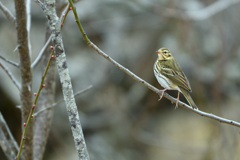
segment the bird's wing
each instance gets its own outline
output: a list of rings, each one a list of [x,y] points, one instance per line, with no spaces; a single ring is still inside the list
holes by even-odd
[[[161,63],[161,74],[162,74],[167,77],[175,84],[180,87],[182,87],[182,88],[187,90],[187,91],[191,92],[191,88],[188,80],[181,68],[179,64],[177,63],[175,59],[173,59],[171,60],[159,62]]]

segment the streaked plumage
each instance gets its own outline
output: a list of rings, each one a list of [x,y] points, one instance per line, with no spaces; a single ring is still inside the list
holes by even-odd
[[[181,92],[185,97],[191,106],[195,109],[197,109],[197,107],[196,105],[192,99],[189,93],[190,92],[192,91],[188,80],[182,70],[180,66],[174,58],[171,53],[167,48],[162,48],[157,51],[158,55],[158,57],[153,67],[156,78],[162,87],[166,89],[163,90],[164,93],[167,90],[178,90],[178,98],[177,98],[179,101],[179,92]],[[177,108],[177,104],[176,102],[176,106]],[[161,95],[160,100],[162,97]]]

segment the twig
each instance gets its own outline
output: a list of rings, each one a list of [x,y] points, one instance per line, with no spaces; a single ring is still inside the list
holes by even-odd
[[[52,59],[52,54],[53,56],[54,51],[52,51],[48,62],[45,70],[41,79],[41,82],[39,86],[38,90],[36,94],[36,96],[34,100],[33,105],[31,109],[30,113],[27,120],[25,124],[25,127],[23,132],[21,141],[18,153],[16,159],[19,160],[23,147],[24,141],[25,143],[25,138],[27,133],[28,127],[30,123],[32,116],[33,113],[36,106],[37,101],[41,91],[44,86],[44,84],[43,86],[44,80],[46,75],[50,64]]]
[[[50,44],[52,36],[50,36],[45,44],[38,55],[38,56],[35,60],[31,65],[32,70],[33,69],[37,66],[41,59],[43,55],[43,54],[45,51],[48,45]]]
[[[77,13],[75,9],[73,9],[76,21],[78,24],[80,30],[87,44],[96,51],[97,51],[98,54],[102,56],[110,62],[115,66],[127,74],[135,80],[139,82],[151,90],[158,94],[162,94],[162,91],[156,88],[145,81],[133,73],[128,69],[124,67],[120,64],[114,60],[108,55],[101,50],[93,43],[89,40],[87,36],[82,27],[78,17]],[[212,114],[213,113],[208,113],[198,110],[194,109],[190,106],[180,101],[178,101],[178,105],[182,107],[198,114],[205,117],[219,121],[219,122],[229,124],[235,126],[240,127],[240,123],[235,121],[223,118]],[[175,103],[177,102],[177,100],[178,99],[174,98],[166,93],[165,92],[163,96],[172,102]],[[69,0],[70,3],[73,8],[74,8],[73,3],[70,2],[73,0]]]
[[[12,81],[18,89],[20,91],[21,90],[21,86],[20,85],[12,74],[6,66],[4,66],[0,61],[0,65],[7,74]]]
[[[6,123],[3,116],[2,115],[0,111],[0,145],[7,158],[12,160],[15,159],[16,153],[17,155],[18,147],[17,143],[13,137],[13,136],[10,131],[7,124]]]
[[[19,64],[13,61],[7,59],[0,55],[0,58],[7,62],[8,63],[16,67],[19,67]]]
[[[16,27],[16,19],[10,11],[0,2],[0,8],[5,15],[10,22],[11,20],[11,24],[12,22]]]
[[[75,18],[75,19],[80,31],[81,32],[83,37],[87,44],[89,44],[90,41],[83,28],[78,17],[77,12],[72,0],[69,0],[69,2],[72,8]]]
[[[63,102],[64,102],[64,99],[61,100],[57,102],[56,102],[50,106],[42,109],[33,114],[34,118],[35,117],[41,113],[49,109],[54,107]],[[75,97],[87,91],[92,88],[92,85],[91,85],[86,88],[74,94],[74,98]]]

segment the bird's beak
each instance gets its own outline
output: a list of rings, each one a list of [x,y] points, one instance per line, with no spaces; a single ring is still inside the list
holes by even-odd
[[[161,51],[157,51],[158,55],[158,59],[160,60],[164,60],[165,59]]]
[[[159,54],[161,54],[161,51],[155,51]]]

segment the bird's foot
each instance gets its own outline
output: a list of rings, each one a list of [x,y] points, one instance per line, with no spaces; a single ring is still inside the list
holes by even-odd
[[[178,108],[178,104],[180,92],[178,90],[178,95],[175,108],[176,110]]]
[[[160,98],[157,100],[160,101],[161,100],[164,94],[164,92],[168,89],[165,89],[161,90],[162,92],[161,96],[158,92],[158,94]]]
[[[178,101],[177,99],[175,109],[179,108],[178,107],[178,103],[179,99]]]

